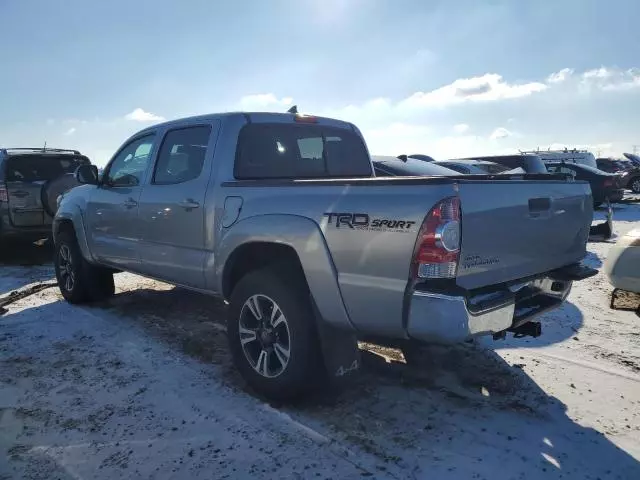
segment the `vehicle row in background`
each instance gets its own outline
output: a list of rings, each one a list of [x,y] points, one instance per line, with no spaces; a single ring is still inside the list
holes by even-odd
[[[90,163],[89,159],[76,150],[45,148],[0,148],[0,239],[21,239],[34,241],[51,236],[52,219],[56,209],[56,200],[59,194],[79,184],[72,176],[78,166]]]
[[[585,165],[593,168],[597,168],[597,163],[594,155],[590,152],[586,150],[563,148],[565,149],[550,150],[552,149],[544,150],[521,151],[522,154],[534,155],[539,157],[545,164],[550,163],[567,163]]]
[[[576,180],[583,180],[590,183],[595,208],[599,206],[608,198],[612,202],[619,202],[624,197],[624,190],[621,177],[615,174],[605,172],[596,168],[581,164],[571,163],[561,163],[548,163],[547,168],[550,173],[564,173],[570,175]]]
[[[459,168],[453,169],[461,173],[475,173],[470,170],[469,172],[461,172],[460,167],[470,165],[470,162],[475,162],[473,170],[478,167],[482,170],[490,170],[485,162],[489,162],[493,164],[497,164],[503,167],[507,170],[517,169],[521,169],[526,173],[547,173],[545,166],[539,156],[535,155],[522,154],[504,155],[479,156],[442,160],[438,161],[427,155],[421,154],[412,154],[410,155],[400,155],[396,158],[403,160],[410,158],[420,160],[426,162],[433,162],[443,164],[444,161],[450,165],[459,165]],[[492,168],[493,172],[489,173],[499,173],[496,168]],[[477,172],[485,175],[488,171]]]
[[[637,162],[631,157],[626,159],[604,158],[598,158],[597,161],[598,169],[610,173],[620,174],[623,187],[631,190],[635,193],[640,193],[640,158]]]

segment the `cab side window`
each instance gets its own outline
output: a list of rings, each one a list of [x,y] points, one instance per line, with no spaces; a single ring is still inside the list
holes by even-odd
[[[202,172],[211,130],[211,126],[193,126],[169,131],[165,136],[158,155],[152,184],[179,184],[198,178]]]
[[[139,138],[132,141],[120,150],[109,166],[105,178],[105,183],[113,187],[124,186],[130,187],[139,185],[142,183],[151,155],[155,135],[151,134]]]

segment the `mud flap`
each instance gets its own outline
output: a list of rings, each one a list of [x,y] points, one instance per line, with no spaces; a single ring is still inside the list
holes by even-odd
[[[337,328],[332,326],[322,319],[314,303],[313,304],[323,360],[327,375],[327,380],[331,386],[340,388],[344,386],[354,379],[360,370],[361,364],[360,352],[358,346],[356,335],[352,332]]]
[[[590,240],[594,239],[590,237],[594,237],[601,238],[607,240],[611,238],[613,234],[613,221],[612,223],[613,211],[611,205],[607,198],[607,220],[599,224],[590,227],[590,231],[589,234]]]

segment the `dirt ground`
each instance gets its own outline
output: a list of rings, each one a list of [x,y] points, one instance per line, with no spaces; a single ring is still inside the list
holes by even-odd
[[[640,319],[635,312],[609,309],[610,286],[603,274],[576,284],[565,306],[543,317],[543,335],[536,339],[483,340],[453,348],[429,347],[417,365],[406,365],[399,351],[363,344],[364,369],[358,380],[342,394],[327,394],[295,407],[265,403],[249,391],[231,364],[224,331],[225,304],[213,299],[129,274],[116,275],[117,295],[104,304],[78,307],[63,302],[56,288],[46,288],[7,305],[0,317],[0,479],[92,479],[283,478],[550,479],[640,479]],[[33,247],[0,251],[0,301],[13,290],[53,279],[47,246]],[[621,235],[640,222],[640,205],[618,205],[614,214],[616,235]],[[588,263],[600,268],[614,239],[589,245]]]

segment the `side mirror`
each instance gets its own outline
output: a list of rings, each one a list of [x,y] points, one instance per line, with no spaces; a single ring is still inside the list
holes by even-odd
[[[76,170],[74,176],[78,183],[82,184],[86,184],[97,185],[99,176],[98,175],[98,168],[94,165],[80,165]]]

